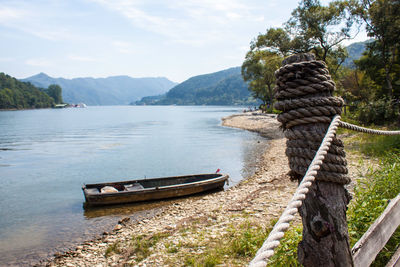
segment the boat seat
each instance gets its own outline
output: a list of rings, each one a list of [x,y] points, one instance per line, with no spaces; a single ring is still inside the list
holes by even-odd
[[[88,194],[95,194],[99,193],[99,192],[98,188],[87,188],[85,189]]]
[[[128,191],[136,191],[144,189],[144,187],[139,183],[133,183],[135,184],[131,184],[125,185],[125,190]]]
[[[114,193],[118,192],[118,189],[114,188],[116,187],[110,186],[106,186],[102,188],[101,189],[101,193]]]

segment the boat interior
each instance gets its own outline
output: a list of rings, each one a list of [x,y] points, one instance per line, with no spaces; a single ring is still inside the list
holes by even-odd
[[[159,178],[155,178],[139,180],[119,182],[104,183],[98,184],[87,184],[85,187],[86,193],[91,194],[105,193],[109,193],[127,191],[139,191],[143,189],[177,185],[197,182],[221,177],[223,174],[205,174],[201,175],[181,176],[175,177]]]

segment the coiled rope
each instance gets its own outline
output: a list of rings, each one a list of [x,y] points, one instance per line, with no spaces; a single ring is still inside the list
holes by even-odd
[[[383,135],[399,135],[400,131],[385,131],[369,129],[340,121],[341,108],[343,104],[343,99],[331,95],[335,87],[324,62],[315,60],[306,55],[299,55],[303,62],[291,62],[290,57],[283,67],[276,71],[277,83],[275,97],[278,101],[273,105],[276,109],[284,111],[276,118],[281,122],[287,142],[286,154],[288,157],[291,170],[291,175],[295,180],[303,177],[291,200],[254,258],[250,263],[250,267],[266,266],[270,257],[274,254],[274,249],[279,245],[281,240],[302,203],[315,179],[342,184],[348,184],[350,180],[347,175],[347,162],[345,158],[344,146],[341,140],[336,138],[336,129],[340,127],[365,133]],[[308,125],[318,125],[314,127]]]
[[[305,174],[307,169],[315,155],[326,133],[328,127],[335,115],[340,115],[343,104],[343,100],[337,97],[333,97],[332,93],[335,89],[335,84],[332,80],[326,65],[323,61],[318,61],[314,59],[312,55],[305,55],[302,62],[294,62],[286,65],[277,70],[275,74],[277,79],[275,91],[275,97],[277,101],[273,107],[283,112],[277,116],[277,120],[281,123],[287,142],[287,148],[286,152],[289,162],[291,179],[301,179]],[[318,172],[316,178],[322,181],[344,184],[350,183],[344,149],[344,144],[334,136],[326,158],[327,159]]]

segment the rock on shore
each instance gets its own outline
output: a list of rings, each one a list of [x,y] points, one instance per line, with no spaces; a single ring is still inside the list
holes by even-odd
[[[170,205],[165,206],[153,217],[136,222],[132,222],[128,219],[119,222],[111,233],[105,233],[97,239],[77,246],[75,250],[60,254],[50,261],[42,264],[49,266],[122,266],[126,265],[139,266],[182,266],[188,255],[198,255],[207,250],[207,246],[217,240],[222,240],[231,229],[245,222],[254,222],[266,228],[272,219],[279,217],[296,188],[297,183],[291,182],[286,174],[289,170],[287,159],[285,155],[285,141],[279,128],[275,115],[266,115],[245,113],[223,118],[223,125],[255,131],[271,139],[269,147],[265,152],[254,175],[227,190],[207,195],[176,200]],[[228,265],[247,265],[247,259],[242,260],[227,258],[223,261]]]

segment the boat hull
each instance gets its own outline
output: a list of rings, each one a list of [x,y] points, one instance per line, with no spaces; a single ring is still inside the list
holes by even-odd
[[[90,206],[96,206],[118,204],[157,200],[191,195],[217,189],[222,189],[229,176],[220,174],[204,174],[200,175],[196,175],[173,177],[159,178],[109,183],[86,185],[82,188],[85,196],[86,204]],[[143,184],[144,188],[136,191],[122,191],[110,193],[90,193],[91,188],[95,188],[99,189],[104,186],[109,186],[122,187],[120,186],[137,183]]]

